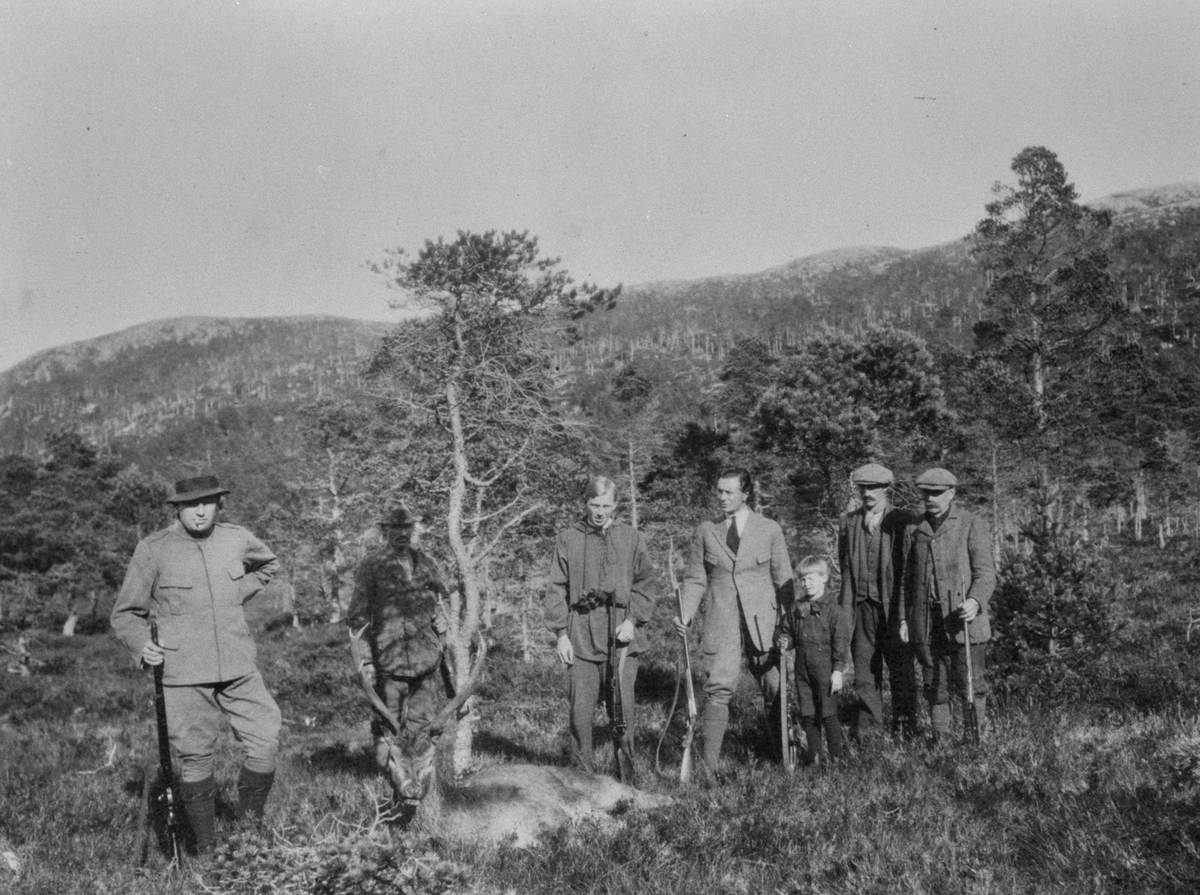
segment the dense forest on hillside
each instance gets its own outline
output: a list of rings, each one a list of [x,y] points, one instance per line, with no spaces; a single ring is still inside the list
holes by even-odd
[[[1150,537],[1200,529],[1200,352],[1200,206],[1143,202],[1137,213],[1100,214],[1095,235],[1104,263],[1085,295],[1058,273],[1038,286],[1062,305],[1052,323],[1071,335],[1045,362],[1042,396],[1032,391],[1026,325],[1003,306],[1004,266],[980,257],[980,236],[915,253],[881,248],[820,256],[755,275],[629,289],[612,308],[604,292],[566,292],[578,306],[559,316],[535,315],[540,341],[521,343],[535,362],[520,375],[547,377],[537,388],[537,419],[551,422],[536,461],[506,469],[493,497],[529,508],[479,567],[487,611],[528,612],[552,531],[575,512],[574,490],[589,473],[620,478],[629,513],[661,549],[709,510],[711,476],[725,463],[747,464],[760,479],[766,511],[783,521],[796,552],[828,552],[830,525],[851,499],[848,470],[869,459],[896,470],[900,503],[914,498],[904,483],[927,465],[948,465],[963,479],[962,497],[994,519],[997,554],[1014,558],[1037,546],[1033,521],[1055,519],[1063,537],[1044,549],[1065,550],[1071,537],[1095,545],[1126,524]],[[372,523],[386,499],[401,495],[429,518],[426,544],[451,566],[445,514],[452,464],[437,403],[423,391],[444,381],[435,357],[426,370],[395,374],[398,344],[412,352],[424,322],[383,326],[319,318],[276,321],[192,321],[46,353],[0,376],[0,439],[6,479],[0,574],[4,621],[49,626],[110,599],[122,557],[149,522],[109,505],[118,480],[139,495],[162,494],[170,478],[212,469],[234,490],[229,511],[285,556],[287,590],[298,620],[335,617],[348,600],[354,564],[374,538]],[[505,440],[499,416],[478,430],[478,450],[503,455],[526,442]],[[110,543],[69,546],[66,531],[110,526]],[[84,565],[97,571],[84,584],[63,584]],[[1102,319],[1085,319],[1089,303],[1108,308]],[[1071,197],[1061,206],[1068,217],[1082,207]],[[1040,187],[1019,182],[1011,194]],[[74,498],[91,509],[70,511]]]

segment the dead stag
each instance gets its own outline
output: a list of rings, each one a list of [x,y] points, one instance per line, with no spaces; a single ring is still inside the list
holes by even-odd
[[[374,688],[362,646],[362,631],[351,635],[351,651],[361,683],[374,710],[390,733],[386,736],[388,752],[385,770],[404,821],[444,839],[472,843],[511,843],[522,847],[534,843],[541,834],[580,820],[593,819],[603,823],[622,808],[652,808],[668,801],[665,797],[644,793],[610,777],[573,768],[522,764],[496,764],[477,769],[456,782],[437,765],[437,740],[480,684],[487,647],[482,637],[467,681],[424,730],[409,730],[406,717],[394,718]]]

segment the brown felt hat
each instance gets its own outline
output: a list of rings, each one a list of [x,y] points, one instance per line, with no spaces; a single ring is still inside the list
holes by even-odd
[[[407,506],[402,501],[387,506],[378,522],[381,527],[396,527],[413,525],[419,521],[418,517],[411,513]]]
[[[215,475],[206,475],[179,480],[175,482],[172,494],[165,501],[170,504],[186,503],[206,497],[220,496],[230,493],[228,489],[222,487]]]

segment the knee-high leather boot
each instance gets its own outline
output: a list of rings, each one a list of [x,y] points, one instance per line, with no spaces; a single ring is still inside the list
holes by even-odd
[[[275,772],[261,773],[255,772],[243,767],[240,773],[238,783],[238,796],[239,800],[238,815],[240,819],[258,823],[263,819],[266,801],[273,784]]]
[[[206,854],[212,850],[215,837],[215,798],[216,786],[212,776],[199,781],[183,781],[181,787],[181,795],[188,820],[194,836],[197,854]]]

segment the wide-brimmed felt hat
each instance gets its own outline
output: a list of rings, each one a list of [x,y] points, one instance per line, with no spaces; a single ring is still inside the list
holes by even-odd
[[[932,468],[922,473],[915,481],[915,485],[919,490],[938,491],[943,491],[957,486],[957,479],[952,473],[943,468]]]
[[[210,475],[182,479],[175,482],[172,494],[166,499],[167,503],[173,504],[186,503],[206,497],[221,496],[230,493],[228,489],[222,487],[216,476]]]
[[[893,474],[888,468],[876,463],[869,463],[854,470],[851,475],[851,482],[856,485],[890,485],[893,481]]]
[[[393,527],[413,525],[420,520],[413,514],[403,502],[398,502],[387,506],[378,522],[381,527]]]

